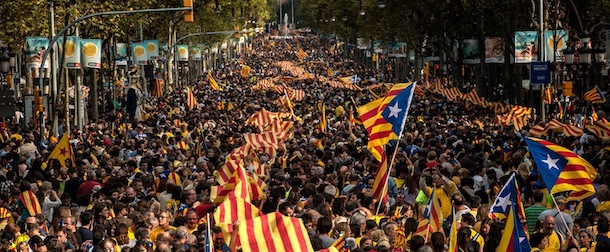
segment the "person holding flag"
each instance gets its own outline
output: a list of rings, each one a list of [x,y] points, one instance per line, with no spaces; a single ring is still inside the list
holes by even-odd
[[[438,200],[439,200],[442,214],[442,216],[451,216],[452,205],[451,202],[451,197],[457,190],[455,183],[443,175],[436,169],[427,169],[423,172],[419,182],[419,188],[424,192],[427,197],[431,196],[433,191]],[[433,182],[433,186],[431,187],[427,186],[426,182],[426,178],[431,178]]]

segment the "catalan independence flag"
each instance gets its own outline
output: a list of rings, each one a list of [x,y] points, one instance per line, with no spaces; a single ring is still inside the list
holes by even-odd
[[[320,110],[321,115],[319,124],[318,128],[319,132],[321,132],[323,133],[327,131],[329,127],[328,124],[326,116],[326,109],[325,104],[323,104],[322,102],[318,104],[318,107]]]
[[[416,84],[414,82],[407,84],[395,84],[392,88],[384,97],[376,100],[358,108],[358,112],[369,135],[369,140],[367,148],[378,161],[382,162],[382,154],[379,150],[384,150],[385,145],[391,140],[396,140],[401,133],[411,102]]]
[[[594,88],[586,92],[583,97],[584,100],[589,101],[595,104],[596,103],[605,103],[606,101],[605,97],[603,96],[601,91],[598,86],[595,86]]]
[[[517,217],[525,222],[526,218],[520,192],[517,183],[514,172],[500,191],[493,204],[490,208],[489,217],[492,219],[504,219],[508,217],[510,208],[508,206],[514,205],[517,212]],[[528,233],[526,225],[525,227],[526,234]]]
[[[535,161],[545,183],[551,194],[565,192],[569,192],[568,201],[573,200],[582,200],[596,193],[592,183],[597,175],[597,170],[587,161],[573,152],[563,147],[548,141],[531,137],[525,139],[532,157]]]
[[[527,233],[517,215],[517,210],[515,204],[509,204],[505,207],[508,212],[508,215],[505,227],[501,239],[500,243],[495,251],[520,252],[527,252],[531,251],[530,245],[526,235]]]
[[[221,90],[219,85],[213,77],[211,73],[212,72],[208,73],[209,83],[212,89],[216,91]]]
[[[243,251],[259,252],[273,251],[280,252],[295,251],[314,252],[306,229],[301,219],[297,218],[287,217],[278,212],[274,212],[241,222],[238,228],[238,242]]]
[[[24,209],[26,209],[30,217],[32,217],[38,214],[42,214],[41,206],[36,196],[32,191],[28,190],[23,192],[19,194],[18,199],[18,204]]]
[[[385,203],[388,201],[388,188],[387,184],[388,180],[389,172],[387,157],[384,152],[382,157],[382,161],[378,165],[377,171],[372,190],[373,195],[376,199]]]
[[[192,110],[199,107],[199,105],[193,93],[191,88],[189,87],[187,87],[187,104],[186,104],[189,110]]]
[[[442,225],[443,219],[440,200],[439,198],[435,196],[434,189],[429,198],[425,208],[422,214],[422,218],[419,222],[417,227],[416,234],[424,237],[425,241],[428,241],[432,233],[442,230]]]

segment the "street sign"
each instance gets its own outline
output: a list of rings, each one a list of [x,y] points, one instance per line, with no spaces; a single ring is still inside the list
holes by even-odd
[[[549,63],[547,62],[531,62],[530,65],[530,82],[532,85],[535,84],[546,84],[551,82],[551,79],[549,67]]]

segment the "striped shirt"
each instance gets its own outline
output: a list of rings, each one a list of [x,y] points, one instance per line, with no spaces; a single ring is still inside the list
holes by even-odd
[[[535,205],[533,205],[525,209],[525,215],[526,217],[529,234],[533,234],[535,230],[535,226],[538,219],[538,218],[543,211],[547,210],[547,208],[543,206]]]

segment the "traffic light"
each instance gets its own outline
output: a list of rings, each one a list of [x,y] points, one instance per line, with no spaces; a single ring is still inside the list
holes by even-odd
[[[41,90],[37,88],[34,91],[34,108],[35,112],[42,112],[43,110],[43,101],[42,90]]]
[[[234,37],[235,39],[239,39],[241,35],[240,32],[240,30],[239,26],[235,25],[234,28]]]
[[[184,7],[190,7],[191,9],[192,10],[185,10],[184,13],[184,21],[187,22],[194,22],[194,14],[192,8],[193,8],[193,0],[183,0],[183,3]]]
[[[572,96],[573,92],[572,91],[573,85],[572,81],[564,81],[563,84],[563,95],[566,96]]]

